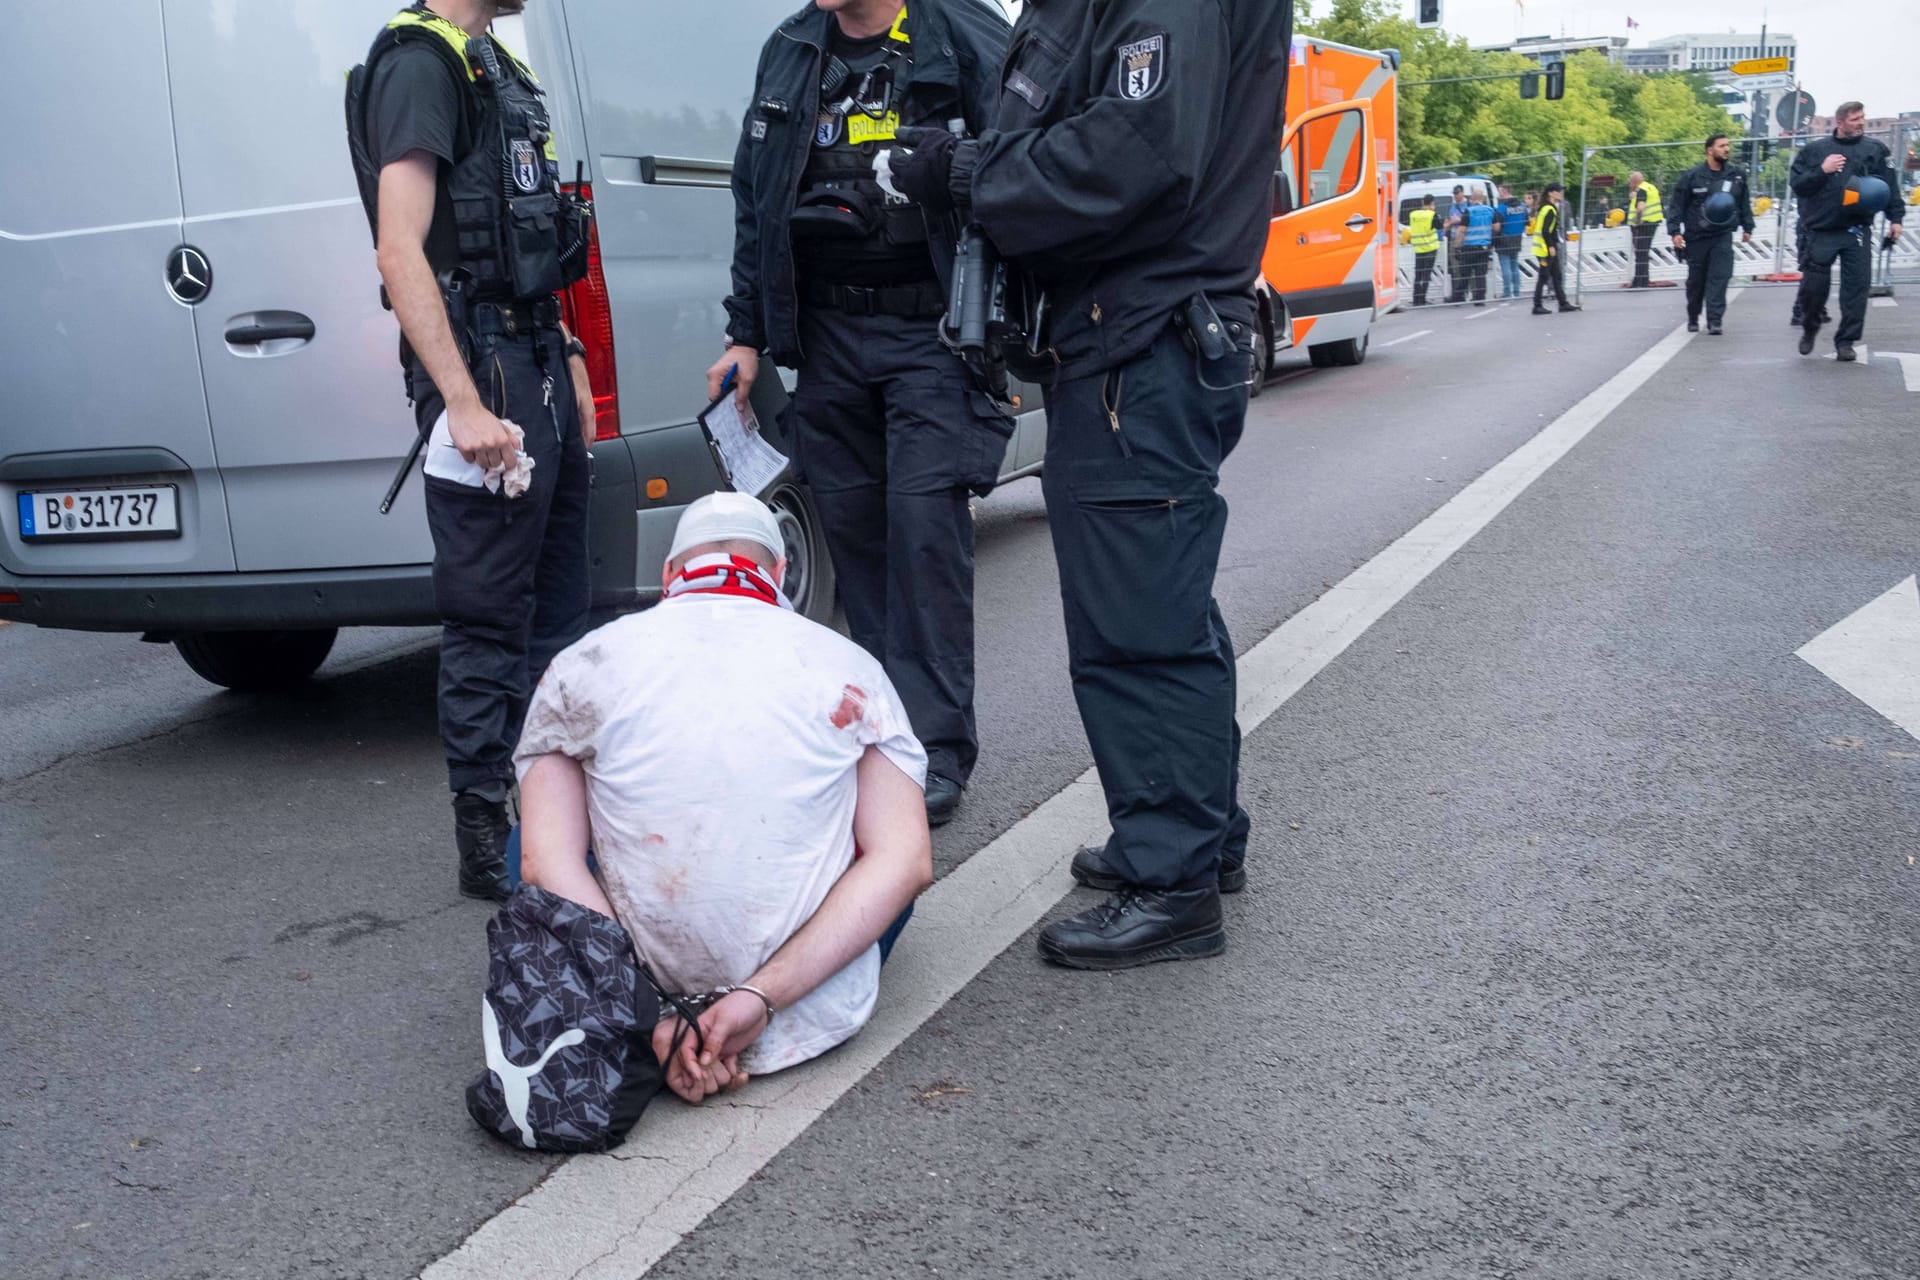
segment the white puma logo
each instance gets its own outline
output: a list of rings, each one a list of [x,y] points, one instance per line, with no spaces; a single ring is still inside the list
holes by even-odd
[[[502,1042],[497,1017],[489,1001],[482,995],[482,1016],[484,1044],[488,1068],[500,1079],[503,1097],[509,1115],[519,1130],[525,1147],[532,1149],[536,1146],[534,1134],[526,1122],[530,1096],[530,1079],[541,1072],[553,1056],[562,1049],[585,1041],[585,1032],[577,1028],[568,1029],[550,1043],[535,1063],[525,1069],[514,1065],[508,1057]]]

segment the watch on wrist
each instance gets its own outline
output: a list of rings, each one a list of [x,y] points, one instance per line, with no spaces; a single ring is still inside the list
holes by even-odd
[[[584,360],[586,356],[586,349],[583,342],[576,336],[570,336],[565,345],[564,350],[566,357],[571,358],[577,357]]]

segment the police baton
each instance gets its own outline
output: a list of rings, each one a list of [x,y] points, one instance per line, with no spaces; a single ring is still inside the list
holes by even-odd
[[[422,432],[417,434],[412,446],[394,477],[379,507],[379,513],[383,515],[388,514],[410,473],[420,456],[427,438],[427,433]]]

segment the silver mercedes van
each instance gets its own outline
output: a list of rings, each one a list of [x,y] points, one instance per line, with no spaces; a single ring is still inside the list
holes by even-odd
[[[0,619],[169,640],[202,677],[236,688],[301,680],[320,666],[341,626],[434,623],[421,481],[411,478],[388,516],[377,509],[415,434],[396,359],[397,322],[380,306],[377,269],[345,148],[343,81],[400,0],[111,0],[105,5],[14,5],[0,50],[0,102],[26,139],[0,189],[0,275],[9,293],[0,317]],[[543,78],[568,176],[580,161],[598,214],[593,273],[566,298],[572,324],[588,346],[599,412],[591,538],[596,609],[608,613],[649,603],[679,508],[717,485],[715,466],[694,416],[704,405],[704,371],[719,352],[733,241],[729,168],[762,41],[802,0],[726,0],[725,8],[622,0],[535,0],[498,30]],[[766,495],[787,529],[795,603],[816,618],[832,612],[834,580],[805,487],[785,479]],[[1009,478],[1037,471],[1045,440],[1038,396],[1030,392],[1003,469]],[[777,379],[762,378],[755,409],[774,437],[785,394]]]

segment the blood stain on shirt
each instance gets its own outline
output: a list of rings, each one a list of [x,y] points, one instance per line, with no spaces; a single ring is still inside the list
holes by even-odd
[[[836,728],[843,729],[864,718],[866,708],[867,694],[863,689],[852,685],[845,685],[839,705],[830,717],[830,723]]]

